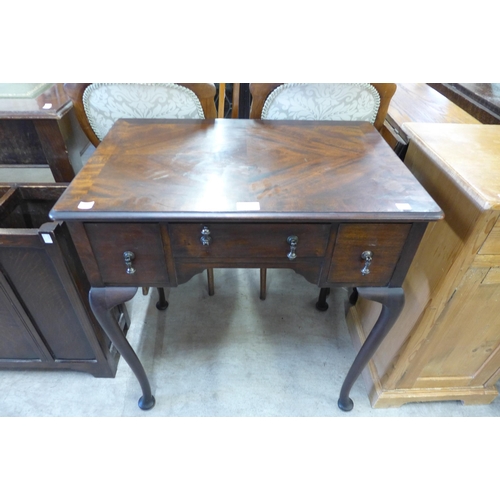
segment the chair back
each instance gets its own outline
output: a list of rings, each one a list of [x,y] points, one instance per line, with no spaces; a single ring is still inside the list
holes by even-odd
[[[250,118],[274,120],[320,120],[343,121],[367,121],[373,124],[377,130],[381,130],[387,113],[390,101],[396,90],[396,83],[320,83],[277,83],[263,84],[251,83],[250,88],[252,99],[250,111]]]
[[[215,84],[209,83],[187,84],[163,83],[65,83],[64,88],[74,105],[77,118],[85,133],[94,146],[98,145],[116,121],[121,118],[197,119],[211,119],[216,118],[217,114],[214,101],[216,90]]]

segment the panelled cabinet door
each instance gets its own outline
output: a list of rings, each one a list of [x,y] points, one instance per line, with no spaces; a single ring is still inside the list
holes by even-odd
[[[435,386],[438,382],[441,387],[454,386],[460,378],[461,386],[477,386],[485,384],[497,371],[500,360],[500,338],[498,332],[498,310],[494,305],[500,302],[500,288],[490,272],[497,269],[479,268],[471,268],[466,273],[431,332],[426,365],[420,374],[419,381],[420,385]]]
[[[0,271],[0,325],[2,326],[0,330],[0,360],[26,360],[41,361],[46,359],[46,353],[41,346],[41,342],[32,323],[19,302],[4,275]]]
[[[18,303],[16,307],[20,314],[30,319],[30,330],[41,350],[46,352],[45,361],[64,360],[95,360],[96,355],[89,342],[81,322],[68,294],[68,288],[73,286],[62,278],[64,269],[53,261],[48,253],[57,243],[43,245],[38,234],[18,236],[18,244],[13,240],[0,247],[0,265],[4,274],[5,282],[9,283],[11,296],[18,297]]]

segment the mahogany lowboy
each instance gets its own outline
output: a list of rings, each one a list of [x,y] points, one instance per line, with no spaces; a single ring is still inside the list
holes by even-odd
[[[112,341],[136,374],[143,390],[139,406],[147,410],[155,405],[142,365],[122,334],[116,329],[108,312],[115,304],[132,298],[138,286],[178,286],[203,270],[218,267],[291,268],[323,289],[333,286],[356,287],[353,302],[358,295],[383,303],[381,316],[359,352],[345,381],[339,400],[340,409],[351,410],[350,389],[396,319],[405,300],[401,285],[428,222],[442,218],[442,212],[375,129],[369,123],[239,120],[119,120],[52,210],[52,219],[67,221],[92,286],[91,301],[94,312]],[[319,303],[326,309],[325,294],[322,290]]]

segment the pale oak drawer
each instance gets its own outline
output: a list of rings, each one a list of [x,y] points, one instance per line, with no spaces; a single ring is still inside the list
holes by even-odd
[[[490,232],[483,244],[478,253],[480,255],[500,255],[500,220],[498,220],[495,225]]]

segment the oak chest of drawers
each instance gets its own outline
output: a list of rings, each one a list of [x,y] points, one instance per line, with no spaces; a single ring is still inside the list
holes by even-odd
[[[411,142],[404,162],[443,209],[446,218],[429,225],[403,284],[407,302],[398,320],[364,373],[373,407],[398,406],[407,402],[459,400],[467,404],[488,404],[498,395],[496,384],[500,377],[500,315],[498,307],[500,296],[500,127],[494,125],[456,124],[405,124],[405,130]],[[361,300],[348,314],[348,324],[353,337],[362,343],[378,312],[376,306]]]

